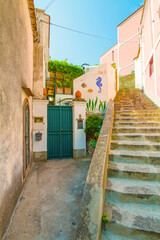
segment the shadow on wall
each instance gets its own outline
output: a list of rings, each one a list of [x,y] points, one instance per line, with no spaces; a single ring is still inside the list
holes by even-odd
[[[135,73],[130,74],[125,76],[120,76],[119,79],[119,87],[120,89],[125,88],[135,88]]]

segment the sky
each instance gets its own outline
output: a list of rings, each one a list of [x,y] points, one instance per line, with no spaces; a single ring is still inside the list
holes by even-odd
[[[100,39],[84,35],[59,28],[51,25],[50,42],[50,53],[51,59],[63,60],[67,59],[69,63],[72,63],[78,65],[82,65],[83,63],[87,63],[91,65],[100,64],[100,56],[104,53],[117,42],[117,25],[135,11],[143,4],[144,0],[55,0],[55,2],[46,10],[46,14],[51,15],[51,23],[74,29],[79,31],[95,35],[102,36],[108,39]],[[35,8],[45,9],[51,0],[34,0]]]

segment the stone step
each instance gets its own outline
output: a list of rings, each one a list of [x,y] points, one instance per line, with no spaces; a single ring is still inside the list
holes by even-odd
[[[121,141],[123,140],[119,141],[113,140],[111,142],[111,147],[109,147],[113,150],[126,150],[124,151],[128,150],[141,151],[139,150],[146,151],[159,151],[160,149],[160,142],[141,141]]]
[[[107,224],[102,228],[101,239],[102,240],[158,240],[160,239],[160,235],[158,233],[148,232],[143,231],[135,229],[129,228],[119,224],[117,224],[111,223]]]
[[[114,106],[117,107],[134,107],[132,106],[136,107],[137,106],[150,107],[157,106],[153,104],[153,103],[141,101],[142,102],[130,102],[127,100],[124,102],[116,102],[118,103],[114,102]]]
[[[126,115],[131,114],[141,114],[148,113],[148,114],[152,113],[157,114],[155,113],[160,113],[160,110],[156,110],[150,109],[152,110],[131,110],[133,111],[129,110],[124,110],[116,111],[116,114],[128,114]]]
[[[129,141],[146,141],[155,142],[159,143],[160,141],[160,134],[158,133],[112,133],[112,140]]]
[[[135,163],[148,164],[159,165],[160,163],[160,152],[156,152],[140,151],[126,151],[114,150],[110,150],[109,157],[109,161],[129,163]]]
[[[113,129],[113,133],[160,133],[160,127],[136,127],[132,126],[126,127],[128,126],[124,127],[126,126],[122,127],[114,127]]]
[[[115,97],[114,103],[117,104],[122,103],[127,104],[125,103],[129,104],[132,103],[136,104],[139,103],[143,103],[154,104],[151,100],[140,96],[135,96],[133,97],[129,95],[127,96],[125,96],[121,97],[123,96],[116,98]]]
[[[128,111],[132,111],[133,109],[133,111],[137,110],[135,111],[145,110],[149,111],[153,110],[157,110],[159,108],[155,107],[147,107],[141,106],[139,107],[136,106],[128,108],[122,107],[116,107],[114,108],[114,112],[119,111],[126,111],[124,110]]]
[[[156,121],[158,122],[154,121],[150,121],[146,122],[147,121],[141,121],[137,122],[135,121],[129,122],[125,121],[127,122],[115,121],[117,122],[114,122],[113,126],[116,127],[123,127],[123,126],[127,127],[131,126],[138,127],[146,127],[144,126],[149,127],[160,127],[160,122]]]
[[[147,121],[145,122],[152,121],[160,122],[160,117],[144,117],[146,118],[142,117],[134,117],[130,116],[128,117],[117,117],[119,118],[115,117],[114,118],[114,122],[119,121],[124,122],[128,121],[129,122],[137,121],[135,122],[143,121]]]
[[[105,205],[105,211],[110,221],[110,223],[119,224],[125,227],[143,231],[150,233],[151,232],[160,234],[160,207],[155,205],[138,204],[134,203],[122,203],[118,202],[114,203],[106,202]]]
[[[131,110],[129,111],[134,110],[138,111],[143,110],[148,110],[146,111],[150,110],[148,111],[156,109],[155,110],[157,109],[155,108],[150,108],[152,109],[148,108],[142,108],[144,107],[139,108],[135,107],[137,108],[133,107],[135,108],[128,108],[130,109],[126,108],[114,108],[114,113],[118,112],[116,111],[122,111],[120,110],[124,111],[122,110],[128,110],[126,111]]]
[[[143,113],[136,113],[130,114],[132,113],[128,113],[124,114],[126,113],[118,114],[116,112],[115,117],[116,118],[131,117],[129,118],[133,117],[131,118],[137,117],[142,118],[142,116],[145,120],[145,117],[153,117],[151,118],[156,117],[160,117],[160,113],[154,112],[151,113],[147,111]]]
[[[120,103],[122,104],[114,104],[114,108],[116,109],[120,109],[120,111],[122,107],[123,108],[130,110],[130,109],[135,110],[136,110],[139,108],[143,110],[148,109],[153,110],[151,109],[156,110],[158,110],[158,107],[152,104],[142,104],[144,103],[138,104],[134,104],[134,103],[126,105],[127,104]],[[137,109],[135,109],[136,107]]]
[[[159,181],[160,179],[160,166],[146,164],[136,164],[122,163],[118,163],[110,162],[108,166],[108,177],[121,178],[133,179],[137,179],[151,181]]]
[[[132,203],[149,204],[153,204],[155,205],[160,206],[160,182],[158,181],[148,181],[131,179],[127,179],[119,178],[108,177],[107,181],[106,192],[106,200],[111,202],[113,203],[120,202],[127,203],[134,202]]]

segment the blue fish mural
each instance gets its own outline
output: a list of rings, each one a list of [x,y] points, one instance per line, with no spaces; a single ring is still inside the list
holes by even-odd
[[[97,81],[96,84],[99,88],[98,94],[99,93],[103,92],[102,91],[102,79],[103,78],[99,77],[95,80]]]

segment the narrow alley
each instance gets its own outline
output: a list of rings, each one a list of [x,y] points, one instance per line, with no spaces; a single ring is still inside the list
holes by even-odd
[[[47,161],[47,163],[35,163],[25,185],[10,225],[8,233],[4,240],[39,240],[43,239],[48,240],[54,239],[55,240],[68,240],[66,239],[74,240],[80,215],[79,209],[81,204],[82,195],[90,162],[89,158],[83,158],[76,161],[72,159]]]

